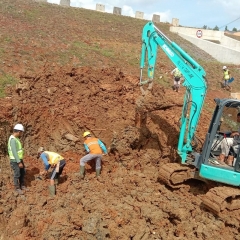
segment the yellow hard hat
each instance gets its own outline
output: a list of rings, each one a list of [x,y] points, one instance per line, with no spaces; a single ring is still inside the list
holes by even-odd
[[[90,135],[92,134],[88,131],[87,131],[83,133],[83,137],[85,137],[89,135]]]

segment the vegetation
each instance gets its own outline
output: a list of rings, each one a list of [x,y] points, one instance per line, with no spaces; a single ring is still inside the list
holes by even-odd
[[[141,36],[143,27],[148,21],[125,16],[114,15],[81,8],[65,8],[54,4],[44,3],[40,3],[28,0],[5,0],[0,2],[1,15],[0,22],[1,29],[0,42],[0,69],[8,74],[7,76],[3,74],[4,78],[13,78],[18,79],[19,75],[26,72],[34,74],[44,67],[46,63],[53,64],[75,66],[93,66],[97,68],[108,67],[119,67],[125,72],[139,76],[140,68],[139,70],[141,50]],[[170,23],[156,23],[157,28],[161,30],[170,40],[176,43],[206,70],[208,79],[211,84],[209,88],[219,89],[219,81],[222,77],[222,64],[217,61],[207,53],[197,47],[184,39],[177,34],[170,32]],[[174,65],[163,52],[159,50],[154,79],[162,79],[158,81],[164,85],[171,84],[172,79],[168,73],[173,69]],[[239,66],[228,65],[233,74]],[[234,81],[235,90],[240,89]],[[209,29],[207,25],[203,25],[203,29]],[[239,72],[233,76],[237,79]],[[19,4],[21,4],[21,10],[19,10]]]
[[[6,95],[5,91],[6,87],[13,85],[15,85],[17,83],[17,79],[14,77],[8,74],[4,73],[1,75],[0,76],[0,98],[2,98],[6,96]]]

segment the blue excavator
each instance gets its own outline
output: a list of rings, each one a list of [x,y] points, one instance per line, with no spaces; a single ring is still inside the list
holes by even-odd
[[[240,209],[240,151],[232,151],[234,159],[232,165],[223,164],[218,161],[221,150],[221,142],[226,141],[227,131],[221,131],[221,128],[236,127],[235,117],[240,111],[240,101],[233,99],[215,99],[216,104],[208,131],[206,134],[205,140],[200,149],[196,146],[197,138],[195,135],[199,120],[205,100],[207,89],[206,71],[178,45],[172,41],[151,22],[148,22],[144,27],[142,33],[142,48],[140,66],[141,70],[140,81],[141,90],[143,94],[147,94],[147,90],[151,91],[153,84],[154,73],[158,50],[159,46],[172,62],[181,72],[184,78],[183,85],[186,89],[180,122],[180,130],[178,142],[178,153],[181,159],[181,163],[168,163],[163,165],[159,170],[159,179],[172,188],[178,188],[186,186],[186,181],[190,179],[197,179],[209,183],[216,182],[215,186],[208,191],[203,198],[203,205],[217,214],[225,210],[233,210]],[[146,62],[147,80],[143,80],[143,71],[145,67]],[[143,87],[148,85],[146,92]]]

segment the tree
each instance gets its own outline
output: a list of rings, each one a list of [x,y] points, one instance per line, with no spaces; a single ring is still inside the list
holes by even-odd
[[[207,25],[205,25],[204,24],[203,29],[207,29]]]
[[[236,33],[237,29],[237,28],[234,27],[232,30],[233,31],[235,31]]]
[[[227,25],[225,28],[225,31],[228,31]]]
[[[216,25],[213,29],[213,30],[218,31],[219,31],[219,27],[217,26]]]

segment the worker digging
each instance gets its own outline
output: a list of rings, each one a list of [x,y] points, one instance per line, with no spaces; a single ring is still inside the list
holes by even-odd
[[[44,168],[44,170],[40,172],[40,175],[46,176],[48,173],[48,171],[51,167],[52,169],[52,173],[51,171],[50,179],[49,192],[51,196],[54,196],[56,193],[56,185],[58,185],[59,181],[59,179],[66,164],[66,162],[64,158],[60,155],[57,153],[49,151],[46,151],[43,147],[39,147],[38,152],[38,158],[40,158],[43,162],[45,170]]]
[[[104,145],[100,139],[91,136],[93,135],[88,131],[86,131],[83,133],[84,141],[84,147],[87,153],[87,155],[86,155],[80,159],[80,178],[83,179],[85,174],[85,163],[86,163],[92,160],[95,160],[96,177],[99,178],[101,171],[101,164],[102,156],[106,155],[107,154],[107,150],[105,145]]]

